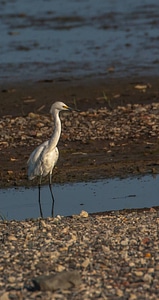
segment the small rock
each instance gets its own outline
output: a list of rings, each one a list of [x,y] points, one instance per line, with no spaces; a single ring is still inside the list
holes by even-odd
[[[34,119],[38,119],[39,117],[39,115],[32,112],[31,111],[28,115],[29,118]]]
[[[134,262],[130,262],[129,265],[130,267],[134,267],[135,265],[135,263]]]
[[[129,243],[129,239],[127,237],[126,239],[121,241],[121,245],[123,246],[127,246]]]
[[[87,258],[83,261],[82,266],[82,267],[87,268],[87,267],[90,263],[90,259],[88,258]]]
[[[152,253],[148,252],[146,253],[145,254],[146,259],[147,258],[151,258],[151,254]]]
[[[151,213],[157,212],[155,208],[151,207],[150,210]]]
[[[9,300],[10,299],[9,296],[9,292],[6,292],[1,295],[0,296],[0,300]]]
[[[153,279],[151,275],[147,274],[145,274],[143,278],[144,282],[146,282],[151,283]]]
[[[142,90],[146,89],[147,87],[147,85],[141,84],[137,84],[135,87],[135,89]]]
[[[9,235],[8,238],[9,241],[16,241],[18,239],[13,235]]]
[[[7,173],[8,175],[12,175],[13,174],[13,170],[8,170]]]
[[[57,215],[56,218],[57,220],[61,220],[62,218],[62,216],[61,215]]]
[[[135,271],[134,274],[138,277],[142,277],[143,276],[143,272],[141,271]]]
[[[123,295],[123,291],[119,289],[117,289],[116,293],[118,297],[122,297]]]
[[[66,268],[62,265],[58,265],[55,267],[55,271],[60,272],[64,271],[65,269]]]
[[[82,210],[80,214],[80,217],[87,218],[89,216],[88,212],[87,212],[83,210]]]
[[[15,282],[16,278],[17,277],[11,276],[8,277],[8,282],[11,283]]]
[[[129,300],[133,300],[137,299],[137,296],[134,294],[130,294]]]
[[[52,262],[53,262],[57,261],[60,255],[60,252],[56,251],[54,251],[50,253],[50,258]]]
[[[146,238],[142,239],[142,243],[148,245],[150,243],[150,239],[148,237],[144,237]]]
[[[155,269],[153,268],[149,268],[148,271],[148,273],[154,273],[155,271]]]
[[[58,289],[68,289],[72,287],[77,286],[81,284],[81,280],[80,275],[77,271],[64,271],[55,275],[51,275],[45,276],[45,275],[34,278],[32,281],[36,290],[47,291],[54,291]]]
[[[108,246],[102,245],[102,248],[103,252],[108,253],[110,252],[110,247]]]

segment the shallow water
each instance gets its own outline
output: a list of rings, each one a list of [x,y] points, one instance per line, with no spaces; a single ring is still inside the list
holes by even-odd
[[[85,210],[90,213],[97,212],[101,212],[113,210],[159,206],[159,175],[155,177],[147,176],[136,178],[119,179],[101,180],[95,182],[67,184],[53,185],[55,201],[55,215],[59,214],[65,216],[75,214],[79,214],[81,210]],[[0,190],[0,215],[4,216],[8,220],[14,219],[21,220],[28,218],[35,218],[39,217],[38,196],[38,192],[37,188],[32,188],[28,189],[22,188],[13,189]],[[41,192],[42,202],[41,200],[44,217],[50,216],[51,210],[51,198],[48,186],[43,186]]]
[[[57,0],[53,1],[45,0],[34,1],[16,0],[0,1],[0,24],[1,32],[0,37],[1,41],[0,46],[0,80],[5,82],[10,81],[33,80],[50,78],[54,79],[96,75],[97,76],[107,75],[112,76],[132,76],[144,74],[159,75],[159,57],[158,53],[159,43],[159,0],[138,0],[134,1],[130,0],[125,1],[123,0],[102,0],[98,1],[92,0],[70,0],[66,2],[65,0]]]

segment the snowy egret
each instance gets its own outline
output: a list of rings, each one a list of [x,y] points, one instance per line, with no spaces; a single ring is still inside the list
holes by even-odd
[[[43,216],[40,196],[41,182],[42,178],[49,174],[49,186],[51,194],[52,200],[52,208],[51,212],[52,218],[54,215],[54,198],[52,190],[52,173],[53,169],[57,162],[59,156],[59,152],[57,146],[61,133],[61,121],[59,116],[59,112],[63,110],[72,110],[72,109],[62,102],[55,102],[51,107],[50,112],[53,117],[54,117],[55,125],[53,133],[50,139],[49,140],[44,142],[35,149],[31,154],[29,158],[27,163],[28,167],[28,176],[29,180],[33,180],[34,178],[38,176],[39,178],[39,186],[38,184],[39,192],[39,199],[38,197],[39,202],[40,214],[42,218]]]

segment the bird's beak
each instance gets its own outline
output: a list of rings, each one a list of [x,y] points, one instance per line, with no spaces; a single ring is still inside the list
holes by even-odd
[[[72,110],[72,108],[66,105],[64,105],[63,108],[65,110]]]
[[[80,112],[80,110],[70,107],[66,105],[65,104],[64,109],[72,111]]]

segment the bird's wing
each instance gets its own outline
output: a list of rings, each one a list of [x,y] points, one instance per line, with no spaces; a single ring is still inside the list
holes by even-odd
[[[37,161],[44,149],[48,144],[48,141],[45,141],[45,142],[38,146],[31,154],[27,162],[28,166],[30,163],[35,163],[35,161]]]
[[[29,179],[33,179],[36,176],[41,174],[37,174],[37,171],[35,171],[39,162],[40,162],[40,157],[42,153],[48,144],[48,141],[45,141],[45,142],[38,146],[31,154],[27,162],[28,168],[28,175]]]

